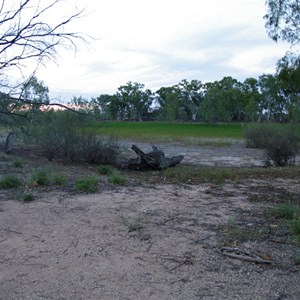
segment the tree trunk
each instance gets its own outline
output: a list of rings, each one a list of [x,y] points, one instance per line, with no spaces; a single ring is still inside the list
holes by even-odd
[[[129,169],[136,170],[160,170],[172,167],[178,164],[182,161],[184,157],[181,155],[169,158],[165,157],[164,151],[158,150],[156,146],[153,146],[153,151],[149,152],[150,153],[145,153],[139,148],[135,145],[132,145],[131,149],[139,156],[135,159],[131,159],[127,162],[125,167]]]

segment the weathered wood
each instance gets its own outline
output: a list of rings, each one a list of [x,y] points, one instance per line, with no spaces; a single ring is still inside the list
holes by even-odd
[[[148,153],[145,153],[139,148],[135,145],[132,145],[131,149],[136,153],[138,157],[135,159],[131,159],[127,162],[126,167],[133,170],[161,170],[172,167],[178,164],[182,161],[184,157],[182,155],[176,156],[170,158],[166,157],[163,151],[156,148],[158,147],[154,146],[152,147],[154,150]]]

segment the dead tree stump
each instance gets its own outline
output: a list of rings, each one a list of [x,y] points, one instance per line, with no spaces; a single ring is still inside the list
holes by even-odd
[[[161,170],[172,167],[178,164],[182,161],[184,157],[182,155],[176,156],[169,158],[165,157],[165,155],[163,151],[156,148],[158,147],[154,146],[152,147],[154,150],[148,153],[145,153],[139,148],[135,145],[132,145],[131,149],[136,153],[138,157],[135,159],[131,159],[127,162],[126,167],[126,168],[134,170]]]

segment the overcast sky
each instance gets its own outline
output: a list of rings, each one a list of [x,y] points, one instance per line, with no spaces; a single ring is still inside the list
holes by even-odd
[[[91,42],[88,48],[81,44],[76,54],[72,51],[60,50],[57,64],[49,63],[37,73],[38,78],[44,81],[49,88],[52,96],[81,95],[85,97],[97,96],[104,93],[114,93],[118,87],[130,81],[142,83],[148,88],[154,91],[163,86],[170,86],[178,83],[183,79],[197,79],[203,82],[219,80],[226,76],[231,76],[241,81],[248,77],[257,77],[265,73],[274,73],[277,60],[283,57],[289,46],[282,43],[275,43],[268,37],[265,29],[263,17],[266,13],[265,0],[259,0],[125,0],[85,0],[86,8],[86,16],[74,24],[74,28],[99,39]]]

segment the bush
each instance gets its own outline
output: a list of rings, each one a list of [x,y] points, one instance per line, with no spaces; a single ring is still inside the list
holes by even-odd
[[[277,166],[284,166],[291,165],[295,163],[295,158],[299,150],[299,138],[296,134],[294,129],[292,126],[269,124],[261,124],[249,127],[246,131],[246,143],[247,147],[261,148],[265,150],[265,161],[267,165],[271,165],[273,163]]]
[[[0,189],[8,189],[15,188],[21,186],[22,182],[16,177],[12,175],[7,175],[1,180],[0,181]]]
[[[98,173],[102,175],[112,175],[113,171],[113,168],[109,167],[111,166],[104,165],[100,165],[98,168]]]
[[[127,182],[127,178],[125,176],[118,174],[116,174],[109,177],[108,182],[116,185],[125,185]]]
[[[55,174],[53,177],[53,181],[54,185],[58,186],[62,186],[66,184],[66,180],[67,181],[65,176],[61,174]]]
[[[20,201],[27,202],[35,201],[34,200],[34,195],[32,193],[28,193],[26,192],[22,194],[19,196]]]
[[[92,177],[88,177],[80,179],[75,182],[75,189],[78,191],[80,191],[88,193],[93,193],[97,191],[97,188],[98,178],[91,176]]]
[[[35,137],[35,142],[41,151],[50,161],[55,158],[61,159],[65,162],[72,162],[103,163],[114,163],[119,150],[119,146],[115,138],[101,138],[93,131],[88,129],[91,123],[87,116],[78,114],[68,111],[62,111],[60,112],[51,112],[45,113],[45,117],[40,124],[35,126],[32,133]]]
[[[35,186],[43,186],[48,185],[50,181],[48,172],[45,170],[41,170],[37,171],[33,174],[31,176],[29,181],[30,185]]]
[[[13,163],[13,167],[18,168],[22,168],[23,167],[23,163],[20,159],[16,159]]]

